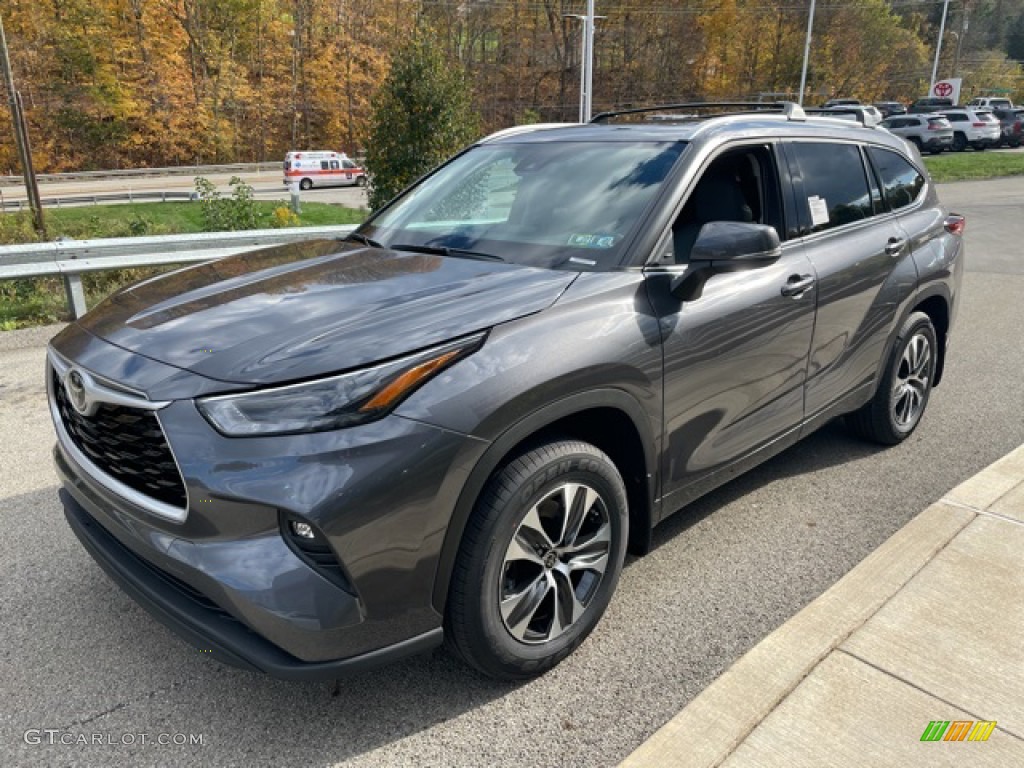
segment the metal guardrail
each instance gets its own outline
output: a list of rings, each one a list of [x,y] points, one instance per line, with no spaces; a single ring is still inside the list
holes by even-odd
[[[204,176],[213,174],[246,173],[280,170],[282,166],[281,161],[258,163],[240,163],[213,165],[179,166],[156,168],[70,172],[47,174],[37,174],[37,179],[40,183],[81,180],[86,179],[123,178],[177,175]],[[22,186],[25,180],[20,176],[6,176],[0,176],[0,186]]]
[[[308,240],[343,237],[355,229],[355,225],[342,225],[246,231],[87,240],[69,240],[0,247],[0,279],[34,278],[48,276],[63,277],[69,308],[76,319],[86,312],[86,303],[80,276],[86,272],[207,261],[275,245]]]
[[[176,192],[172,191],[150,192],[134,192],[130,190],[123,193],[107,193],[57,197],[40,198],[42,205],[48,208],[78,205],[98,204],[108,202],[159,201],[164,202],[176,200],[191,200],[196,198],[197,192]],[[29,204],[27,200],[0,200],[0,212],[11,210],[17,212],[24,210],[29,210]]]

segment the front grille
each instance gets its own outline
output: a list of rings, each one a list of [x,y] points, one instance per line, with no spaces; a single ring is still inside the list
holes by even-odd
[[[102,471],[132,489],[166,504],[183,509],[187,506],[186,491],[176,464],[158,420],[152,411],[107,403],[101,403],[93,416],[83,416],[71,406],[63,385],[58,376],[53,373],[53,385],[55,400],[64,427],[77,448],[84,454]]]

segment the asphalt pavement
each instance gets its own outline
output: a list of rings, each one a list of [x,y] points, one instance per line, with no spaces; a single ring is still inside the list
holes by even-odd
[[[77,543],[62,518],[48,452],[52,437],[42,392],[43,343],[54,328],[0,334],[0,520],[5,526],[0,555],[0,766],[68,765],[379,766],[615,766],[686,705],[749,649],[817,597],[917,514],[962,481],[1024,442],[1024,347],[1018,337],[1024,322],[1024,261],[1017,255],[1024,236],[1024,218],[1020,215],[1024,178],[943,185],[939,192],[949,207],[968,216],[968,262],[963,301],[944,382],[935,392],[920,428],[905,444],[885,450],[857,441],[832,424],[787,452],[677,514],[656,531],[654,552],[628,563],[609,611],[593,635],[573,656],[539,680],[519,685],[497,684],[470,671],[440,651],[343,682],[336,693],[329,685],[284,683],[223,667],[175,639],[110,582]]]

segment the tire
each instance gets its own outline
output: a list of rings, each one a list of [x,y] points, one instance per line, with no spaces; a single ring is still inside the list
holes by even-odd
[[[980,152],[986,149],[988,145],[984,142],[978,142],[972,145],[975,150]]]
[[[961,152],[966,150],[968,143],[965,134],[958,132],[954,134],[952,145],[951,144],[952,151]]]
[[[929,151],[931,155],[940,155],[943,151],[944,150],[940,147],[936,147],[929,150]]]
[[[464,661],[486,675],[503,680],[521,680],[539,675],[558,664],[581,644],[597,624],[612,597],[622,567],[628,535],[628,509],[624,484],[613,462],[595,446],[575,440],[555,440],[529,450],[495,472],[486,485],[467,524],[453,571],[446,613],[446,643]]]
[[[920,138],[916,136],[911,136],[913,137],[909,137],[909,141],[916,146],[919,152],[923,151],[923,146],[922,142]]]
[[[313,183],[311,179],[307,178],[303,178],[300,182],[300,189],[305,191],[310,189],[313,187]]]
[[[917,427],[927,406],[935,375],[938,350],[935,330],[929,317],[921,312],[914,312],[907,319],[901,328],[874,396],[864,407],[846,417],[847,426],[860,437],[885,445],[895,445],[909,437]]]
[[[356,180],[356,187],[367,187],[367,180],[365,176],[358,176]]]

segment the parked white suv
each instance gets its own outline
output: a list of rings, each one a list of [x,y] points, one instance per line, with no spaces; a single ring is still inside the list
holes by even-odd
[[[942,110],[942,114],[946,116],[954,130],[952,146],[953,151],[964,151],[968,145],[979,151],[999,144],[1001,137],[1001,130],[1000,123],[991,110],[978,108],[963,107]]]
[[[1006,98],[984,97],[977,97],[968,102],[966,106],[972,108],[1001,109],[1013,109],[1014,105],[1010,99]]]

